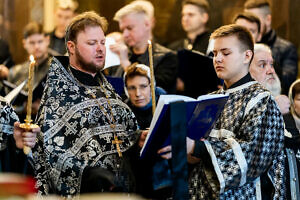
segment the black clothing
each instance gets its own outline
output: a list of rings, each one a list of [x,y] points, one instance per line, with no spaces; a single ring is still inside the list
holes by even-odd
[[[144,129],[149,128],[152,118],[152,106],[147,109],[143,110],[138,108],[134,106],[129,102],[128,105],[131,109],[135,115],[136,118],[138,122],[139,126],[141,130],[146,130]]]
[[[290,85],[296,80],[298,72],[298,61],[297,50],[295,46],[290,42],[278,36],[274,30],[271,30],[270,32],[263,36],[261,42],[267,45],[271,48],[273,57],[275,61],[275,65],[274,65],[276,73],[277,73],[281,81],[282,89],[282,93],[287,95]]]
[[[200,52],[183,49],[177,52],[179,63],[178,77],[183,81],[184,85],[184,91],[176,91],[180,94],[182,93],[183,95],[192,97],[193,98],[197,98],[198,96],[207,94],[212,92],[218,89],[218,87],[221,83],[220,79],[218,78],[213,65],[213,59],[207,56]]]
[[[300,164],[299,159],[300,136],[298,129],[297,129],[295,121],[291,113],[290,113],[283,115],[283,116],[286,127],[285,126],[286,130],[292,134],[292,138],[288,137],[285,137],[286,156],[288,156],[288,154],[294,158],[296,165],[297,166],[293,166],[293,169],[298,172],[298,177],[296,177],[296,181],[298,178],[298,181],[293,184],[295,184],[299,187]],[[291,187],[292,189],[290,182],[291,175],[290,174],[290,167],[291,167],[288,161],[290,160],[286,159],[286,163],[287,169],[285,174],[286,178],[286,184],[287,194],[286,198],[289,199],[287,200],[292,199],[291,197],[293,193]]]
[[[135,154],[132,154],[131,160],[132,164],[131,165],[135,176],[136,182],[136,193],[146,198],[153,199],[164,199],[171,195],[171,188],[163,182],[166,178],[166,175],[169,168],[168,161],[161,158],[157,158],[153,160],[141,160],[139,154],[141,148],[137,148],[134,150]],[[129,99],[127,99],[126,102],[131,109],[135,115],[136,119],[137,119],[140,130],[144,130],[149,127],[152,119],[152,103],[151,99],[147,105],[142,108],[137,108],[131,103]],[[155,88],[156,102],[161,94],[166,94],[165,91],[160,88]],[[165,187],[159,189],[155,188],[154,184],[155,180],[154,180],[156,176],[159,183]],[[159,173],[157,169],[161,170],[162,174]]]
[[[167,46],[169,48],[176,51],[184,49],[193,50],[195,50],[203,53],[206,54],[206,52],[209,42],[209,38],[211,33],[208,31],[206,31],[198,35],[193,43],[187,38],[181,39],[174,42]]]
[[[178,60],[176,54],[172,51],[162,46],[157,43],[153,43],[153,59],[154,73],[156,84],[156,86],[158,86],[162,88],[168,92],[166,93],[175,93],[176,89],[176,81],[178,69]],[[139,55],[133,53],[129,55],[129,59],[131,63],[137,62],[149,66],[149,57],[148,48],[143,54],[139,54]],[[124,72],[122,67],[118,67],[117,71],[114,76],[122,77]]]
[[[38,101],[40,100],[43,94],[43,92],[49,67],[49,63],[52,57],[49,54],[43,61],[34,67],[34,72],[33,93],[33,102]],[[7,80],[17,86],[20,84],[24,81],[28,79],[28,75],[30,62],[26,60],[26,62],[14,66],[10,69],[9,74]],[[16,105],[15,110],[19,116],[20,118],[20,122],[24,120],[26,116],[26,108],[24,102],[27,102],[27,97],[23,96],[19,95],[13,104]],[[37,113],[32,113],[32,119],[35,119],[35,114]],[[24,88],[24,90],[27,94],[27,84]]]
[[[2,64],[9,68],[14,65],[14,63],[10,52],[8,43],[4,40],[0,38],[0,64]]]
[[[48,34],[50,38],[50,41],[49,48],[54,51],[60,54],[60,55],[64,55],[67,52],[65,44],[65,38],[60,38],[55,35],[55,30],[53,31]]]
[[[0,99],[0,172],[9,172],[26,174],[33,175],[33,171],[32,167],[28,163],[27,157],[22,150],[17,148],[13,137],[14,123],[19,120],[18,116],[10,105],[9,106],[1,96]]]
[[[126,104],[122,101],[100,71],[101,84],[97,81],[92,82],[91,85],[97,84],[102,86],[90,86],[86,84],[87,79],[93,79],[84,72],[73,73],[76,69],[69,68],[69,61],[68,57],[60,56],[62,57],[54,57],[51,62],[47,79],[36,122],[41,127],[41,131],[37,136],[37,141],[35,146],[32,150],[33,156],[33,162],[40,194],[54,193],[67,197],[79,194],[82,180],[89,179],[89,170],[85,173],[88,177],[83,177],[85,167],[96,167],[103,168],[114,174],[114,184],[123,188],[123,192],[135,192],[134,179],[127,164],[127,152],[136,142],[139,136],[138,126],[134,115]],[[116,137],[123,142],[119,147],[112,142]],[[123,153],[122,159],[118,155],[118,150]],[[107,184],[102,182],[103,189],[106,189]],[[101,178],[102,171],[96,170]],[[92,93],[96,96],[94,99]],[[80,80],[85,77],[84,81]]]

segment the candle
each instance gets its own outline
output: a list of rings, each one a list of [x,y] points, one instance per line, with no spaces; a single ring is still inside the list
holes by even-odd
[[[153,61],[152,48],[152,44],[150,40],[148,40],[148,47],[149,59],[150,71],[151,81],[150,79],[151,83],[151,87],[152,103],[152,114],[154,114],[156,106],[155,92],[154,81],[154,74]]]
[[[32,102],[33,85],[34,71],[35,61],[33,55],[30,55],[30,63],[29,67],[28,82],[28,92],[27,109],[27,113],[25,122],[27,123],[31,123],[32,120],[31,119]]]
[[[20,124],[20,127],[28,131],[30,131],[34,128],[35,128],[39,127],[35,124],[30,123],[32,122],[31,118],[32,102],[33,85],[34,71],[35,61],[33,55],[30,56],[30,61],[28,77],[28,90],[27,107],[27,112],[26,116],[25,123]],[[23,151],[26,155],[29,154],[30,150],[31,150],[28,146],[24,146],[23,149]]]

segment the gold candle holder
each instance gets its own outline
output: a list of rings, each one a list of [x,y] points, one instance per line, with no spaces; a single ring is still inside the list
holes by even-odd
[[[36,128],[39,126],[35,124],[30,123],[32,122],[31,116],[32,106],[33,84],[34,72],[34,67],[36,63],[34,59],[33,55],[30,55],[30,61],[28,77],[28,92],[27,107],[27,112],[26,116],[25,123],[20,124],[20,127],[26,130],[26,131],[30,131],[34,128]],[[31,150],[30,147],[26,146],[24,146],[23,149],[24,154],[28,155]]]
[[[154,74],[153,59],[152,48],[152,44],[150,40],[148,40],[148,48],[149,58],[149,62],[151,81],[150,79],[151,83],[151,87],[152,103],[152,113],[154,116],[154,114],[156,107],[155,89],[154,84]]]

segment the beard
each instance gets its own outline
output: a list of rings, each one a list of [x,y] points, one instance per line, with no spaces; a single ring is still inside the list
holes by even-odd
[[[89,72],[96,73],[102,70],[104,66],[105,62],[104,61],[102,65],[96,65],[95,63],[86,61],[82,55],[81,54],[77,47],[75,49],[75,55],[77,59],[77,63],[83,68],[87,71]]]
[[[273,75],[274,80],[273,83],[271,83],[267,81],[264,82],[266,83],[262,84],[270,91],[272,95],[276,97],[277,96],[281,94],[281,83],[277,75]]]

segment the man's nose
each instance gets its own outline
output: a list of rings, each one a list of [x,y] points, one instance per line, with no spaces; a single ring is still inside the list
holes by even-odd
[[[124,38],[128,36],[129,34],[129,32],[126,28],[123,32],[123,36]]]
[[[267,66],[267,72],[266,70],[267,74],[275,74],[275,71],[273,66],[269,64],[267,64],[266,68]]]
[[[102,52],[103,52],[103,50],[105,47],[106,46],[100,43],[98,43],[97,46],[96,50]]]
[[[215,62],[219,62],[218,63],[222,62],[223,57],[222,56],[219,52],[218,54],[214,55],[214,58]]]
[[[40,47],[40,43],[37,42],[33,44],[33,47],[36,49]]]

